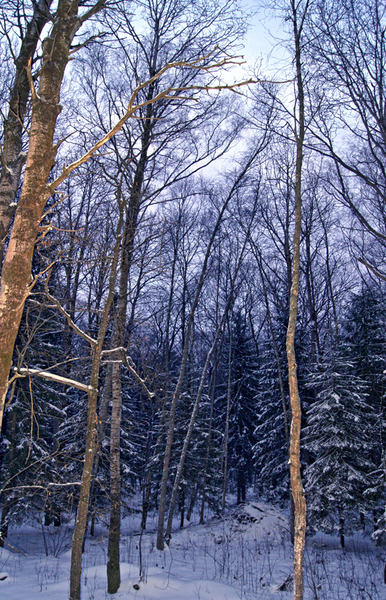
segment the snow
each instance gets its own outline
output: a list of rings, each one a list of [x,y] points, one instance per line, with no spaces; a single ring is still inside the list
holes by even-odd
[[[83,559],[82,582],[82,600],[132,599],[147,600],[284,600],[291,598],[292,549],[289,540],[288,518],[286,513],[265,503],[253,501],[229,511],[225,519],[213,519],[204,525],[190,524],[182,530],[175,529],[170,545],[162,553],[155,548],[155,515],[142,538],[142,579],[139,573],[139,512],[124,519],[121,543],[121,586],[114,596],[107,595],[106,586],[107,530],[101,521],[94,538],[88,537]],[[69,592],[70,549],[72,529],[68,526],[36,528],[32,526],[11,527],[6,541],[7,547],[0,550],[0,599],[5,600],[67,600]],[[384,548],[379,549],[368,538],[358,534],[347,539],[347,547],[342,551],[337,537],[319,534],[312,538],[308,538],[305,556],[305,599],[331,600],[340,598],[381,600],[385,598],[386,587],[383,583]],[[366,589],[371,595],[363,595]]]

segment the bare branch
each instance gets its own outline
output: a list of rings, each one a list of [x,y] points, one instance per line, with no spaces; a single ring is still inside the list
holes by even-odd
[[[150,400],[155,397],[155,393],[151,392],[150,391],[147,386],[145,380],[143,380],[137,372],[135,365],[131,357],[124,352],[122,352],[122,358],[124,363],[126,367],[129,371],[138,381]]]
[[[363,259],[359,257],[357,257],[358,262],[362,264],[369,270],[382,280],[385,281],[386,281],[386,275],[384,274],[383,274],[374,267],[368,263],[368,262]]]
[[[62,306],[57,299],[48,292],[48,279],[45,283],[45,291],[47,298],[53,302],[56,307],[67,320],[70,327],[73,328],[76,333],[88,342],[89,342],[93,349],[96,347],[97,341],[86,333],[75,324],[71,317],[67,312]]]
[[[135,117],[135,113],[149,105],[165,99],[177,99],[175,95],[170,98],[170,93],[182,91],[216,91],[225,90],[236,91],[236,88],[255,83],[268,83],[263,80],[256,80],[250,79],[232,84],[206,85],[197,85],[177,87],[176,88],[170,87],[162,91],[154,97],[138,104],[134,104],[141,91],[154,83],[166,72],[172,69],[181,68],[190,68],[209,72],[215,69],[228,65],[242,64],[227,57],[217,63],[206,65],[204,64],[218,48],[214,48],[209,54],[190,62],[184,60],[166,64],[158,73],[143,83],[140,82],[133,92],[125,113],[109,131],[81,157],[68,166],[63,165],[62,173],[52,182],[46,188],[49,194],[53,194],[56,189],[70,174],[74,170],[86,162],[118,132],[129,119]],[[271,82],[279,84],[287,82]]]
[[[50,381],[52,381],[73,387],[81,390],[86,392],[95,391],[95,390],[92,386],[86,385],[75,380],[59,376],[53,373],[48,372],[33,368],[19,368],[13,367],[13,370],[21,377],[25,377],[30,375],[34,375]]]
[[[37,99],[37,95],[33,81],[32,75],[31,68],[32,59],[30,58],[28,61],[27,68],[26,66],[27,76],[31,92],[32,99],[33,101]]]

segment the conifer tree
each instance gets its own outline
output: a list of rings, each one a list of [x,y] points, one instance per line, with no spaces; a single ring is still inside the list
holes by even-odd
[[[328,356],[310,376],[310,387],[316,391],[316,401],[310,407],[307,413],[307,426],[304,430],[304,447],[310,454],[312,461],[306,469],[305,475],[308,504],[309,523],[314,527],[326,532],[339,531],[341,546],[344,547],[344,536],[361,527],[360,516],[365,515],[372,506],[364,493],[370,482],[370,475],[376,468],[371,456],[376,416],[368,401],[368,387],[365,381],[357,375],[355,365],[345,354],[340,346],[331,350]]]

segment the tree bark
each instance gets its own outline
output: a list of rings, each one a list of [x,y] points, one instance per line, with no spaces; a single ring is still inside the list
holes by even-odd
[[[0,294],[0,428],[2,422],[13,350],[20,323],[25,301],[30,291],[32,257],[41,219],[45,205],[50,195],[48,184],[49,175],[55,161],[56,147],[53,142],[57,118],[60,112],[60,91],[65,69],[68,62],[70,47],[75,34],[87,16],[81,19],[78,15],[78,0],[59,0],[53,23],[51,34],[43,41],[43,55],[38,92],[32,91],[32,112],[28,154],[23,185],[2,270]],[[88,13],[101,9],[105,1],[99,0]]]
[[[179,488],[180,480],[182,475],[189,446],[194,427],[195,421],[201,400],[207,373],[212,356],[216,349],[219,337],[222,330],[227,313],[229,308],[230,300],[228,300],[220,323],[217,328],[214,340],[208,353],[201,377],[199,386],[191,415],[187,432],[185,438],[177,470],[174,483],[170,502],[168,520],[165,535],[166,540],[170,540],[174,510],[175,505]],[[232,296],[234,280],[233,282],[231,296]]]
[[[270,333],[274,350],[278,374],[280,392],[284,419],[284,429],[288,455],[290,460],[290,434],[284,388],[280,358],[278,349],[275,337],[267,290],[265,280],[265,276],[262,261],[261,253],[256,247],[254,249],[257,260],[261,278],[268,319]],[[295,540],[294,507],[293,497],[291,491],[290,496],[290,534],[291,542],[293,545]]]
[[[217,370],[218,358],[215,354],[214,362],[214,366],[212,376],[211,386],[209,384],[209,390],[211,388],[211,401],[209,423],[206,446],[206,453],[204,471],[204,476],[202,486],[202,494],[200,512],[200,518],[199,523],[202,524],[204,523],[204,515],[206,499],[208,472],[212,437],[213,416],[214,410],[215,388],[216,388]],[[190,514],[188,510],[188,520],[190,520]],[[195,494],[198,490],[198,482],[197,484]],[[220,345],[221,347],[221,340]]]
[[[121,580],[120,575],[120,548],[119,544],[120,538],[121,512],[121,480],[120,457],[120,437],[122,402],[122,389],[120,365],[115,363],[113,365],[112,388],[113,388],[112,399],[111,433],[110,446],[110,520],[108,546],[107,577],[108,585],[108,594],[115,594],[119,588]]]
[[[297,121],[295,126],[296,136],[296,164],[295,187],[295,224],[293,242],[292,280],[290,293],[289,314],[286,343],[288,367],[290,401],[292,417],[290,447],[290,472],[291,486],[295,512],[294,551],[294,600],[303,600],[303,557],[305,542],[306,520],[306,504],[301,475],[300,450],[301,418],[301,405],[298,388],[297,369],[295,350],[295,336],[297,319],[300,269],[300,249],[302,206],[302,193],[301,189],[302,177],[303,150],[305,130],[304,105],[304,94],[301,61],[301,32],[308,6],[308,0],[299,22],[299,8],[295,1],[291,0],[292,19],[295,47],[296,80],[297,84],[297,98],[299,109]]]
[[[233,321],[233,310],[231,313],[229,331],[228,367],[227,390],[227,397],[226,418],[224,439],[223,460],[223,485],[222,494],[221,513],[224,514],[226,497],[227,481],[228,452],[229,423],[230,417],[231,389],[231,378],[232,356],[232,343]]]
[[[33,16],[27,25],[26,30],[15,65],[16,69],[14,82],[11,90],[7,117],[4,121],[4,133],[0,185],[0,272],[2,262],[4,241],[8,232],[10,224],[16,208],[15,199],[20,180],[21,172],[26,157],[22,151],[23,124],[26,116],[28,100],[31,92],[27,71],[35,53],[42,29],[49,20],[49,10],[53,0],[39,0],[34,6]]]
[[[125,332],[128,296],[128,280],[133,258],[134,243],[142,197],[142,191],[151,132],[154,125],[152,118],[154,106],[150,103],[147,108],[143,134],[141,140],[141,154],[136,168],[125,220],[120,269],[119,292],[116,313],[116,321],[113,336],[113,347],[123,347],[125,340]],[[110,443],[110,516],[107,571],[108,593],[116,593],[120,585],[120,549],[121,493],[120,450],[120,438],[122,403],[122,388],[120,365],[114,364],[112,382],[113,389],[112,394],[113,401]],[[151,102],[154,92],[154,86],[150,85],[146,99]],[[119,183],[117,195],[121,197],[121,182]]]

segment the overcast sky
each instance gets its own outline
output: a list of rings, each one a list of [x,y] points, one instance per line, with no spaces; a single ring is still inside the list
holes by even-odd
[[[280,18],[275,18],[271,11],[267,10],[262,10],[251,19],[251,25],[244,41],[245,47],[243,52],[248,68],[253,68],[256,63],[262,67],[263,71],[278,72],[283,66],[283,61],[285,54],[284,49],[278,46],[279,39],[285,36]],[[247,10],[256,11],[256,3],[252,0],[244,0],[242,3]]]

